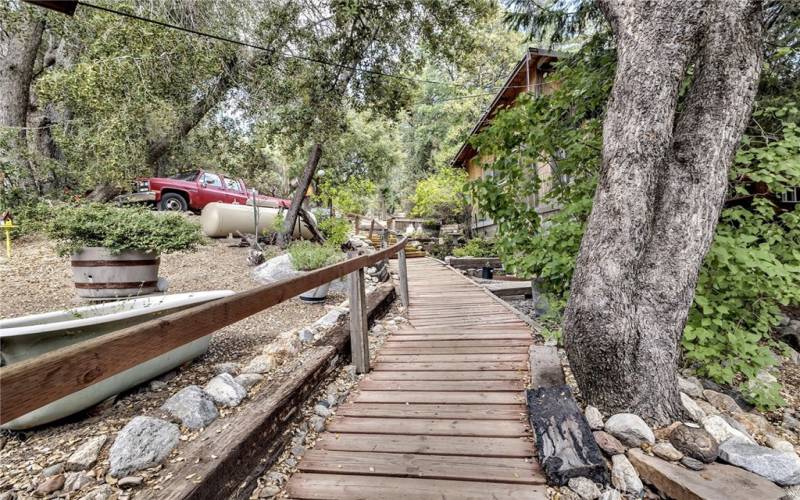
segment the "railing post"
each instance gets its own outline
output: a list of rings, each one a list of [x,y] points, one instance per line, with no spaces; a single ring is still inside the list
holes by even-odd
[[[371,220],[369,233],[368,238],[371,240],[373,236],[375,224],[375,220],[374,218]]]
[[[363,267],[349,274],[350,333],[352,361],[355,366],[358,373],[365,374],[369,372],[370,366],[369,355],[367,311],[366,307],[365,276]]]
[[[357,215],[356,214],[354,221],[354,230],[356,235],[360,234],[359,233],[360,221],[360,217]]]
[[[403,249],[398,252],[398,260],[399,276],[401,299],[406,309],[409,305],[408,279],[407,271],[405,250]]]

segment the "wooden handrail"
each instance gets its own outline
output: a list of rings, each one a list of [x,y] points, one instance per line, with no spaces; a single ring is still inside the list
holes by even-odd
[[[406,244],[404,240],[373,254],[360,256],[296,277],[261,286],[220,299],[193,307],[35,357],[31,359],[0,368],[0,423],[5,423],[52,402],[174,349],[307,291],[363,268],[371,266],[401,251]]]

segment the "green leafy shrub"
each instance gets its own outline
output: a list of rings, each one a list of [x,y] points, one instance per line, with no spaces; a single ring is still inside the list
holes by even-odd
[[[26,235],[37,233],[43,231],[47,225],[48,221],[52,215],[57,209],[49,204],[44,202],[29,202],[15,207],[11,210],[13,218],[13,223],[18,227],[11,232],[12,238],[20,237]]]
[[[494,239],[480,238],[481,237],[471,239],[463,247],[454,249],[453,252],[454,256],[459,257],[497,257],[497,252]]]
[[[334,246],[341,246],[349,240],[350,223],[346,219],[335,217],[325,216],[319,218],[318,227],[320,231],[325,238],[327,243]]]
[[[120,253],[126,251],[139,251],[159,253],[165,253],[196,248],[205,241],[198,225],[190,222],[178,214],[151,211],[145,208],[121,208],[105,204],[85,204],[60,207],[55,211],[46,228],[47,234],[57,242],[57,250],[60,255],[67,255],[77,251],[84,247],[105,247],[113,253]]]
[[[288,249],[288,253],[295,269],[301,271],[309,271],[314,270],[337,263],[343,259],[343,253],[337,248],[329,244],[321,245],[302,240],[292,243]]]

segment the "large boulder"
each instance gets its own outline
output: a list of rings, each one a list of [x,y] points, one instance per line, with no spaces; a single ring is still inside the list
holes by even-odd
[[[162,462],[178,443],[180,436],[180,431],[177,425],[160,419],[142,416],[136,416],[119,432],[109,452],[110,472],[113,477],[121,477],[129,475],[139,470],[154,466]]]
[[[766,478],[782,486],[789,486],[800,484],[800,459],[794,452],[782,452],[754,444],[732,439],[720,444],[720,459]]]
[[[218,417],[219,413],[210,396],[198,386],[192,385],[186,387],[175,394],[166,401],[161,407],[174,418],[178,420],[186,427],[192,429],[197,429],[206,427]]]
[[[638,415],[627,413],[620,413],[611,416],[605,423],[604,430],[618,439],[624,444],[630,447],[637,447],[646,442],[646,443],[655,444],[655,436],[649,426]]]

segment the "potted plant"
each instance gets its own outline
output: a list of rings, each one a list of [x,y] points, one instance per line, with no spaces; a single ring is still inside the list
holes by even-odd
[[[179,214],[159,213],[143,208],[122,208],[104,204],[94,203],[59,207],[54,210],[54,215],[47,226],[47,234],[56,241],[56,249],[60,255],[70,255],[75,285],[79,296],[90,298],[111,298],[152,293],[157,290],[159,254],[194,248],[204,240],[198,225],[191,223]]]
[[[298,271],[312,271],[333,264],[342,260],[343,256],[342,252],[336,247],[331,245],[320,245],[307,241],[298,241],[289,246],[288,251],[293,267]],[[330,285],[330,283],[326,283],[314,289],[304,292],[300,296],[301,300],[307,302],[316,303],[324,301],[327,296]]]

